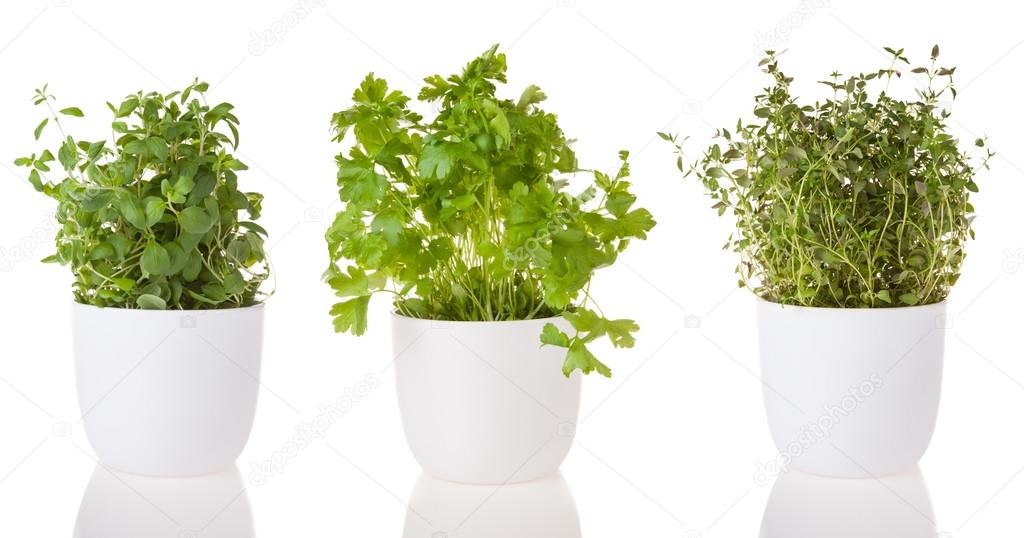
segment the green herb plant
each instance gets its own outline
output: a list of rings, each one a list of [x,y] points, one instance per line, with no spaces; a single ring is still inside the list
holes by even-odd
[[[352,132],[355,140],[349,152],[337,155],[339,196],[344,205],[326,234],[331,264],[324,277],[342,300],[331,309],[335,330],[362,334],[366,330],[368,299],[378,293],[389,295],[397,312],[409,317],[465,321],[524,320],[562,316],[574,327],[571,337],[550,322],[543,327],[540,343],[567,348],[563,371],[567,377],[576,369],[610,376],[610,369],[593,355],[586,345],[605,335],[615,347],[632,347],[638,325],[630,319],[607,319],[588,293],[595,270],[612,264],[633,238],[643,239],[655,223],[646,209],[633,209],[626,152],[620,152],[621,166],[613,177],[596,170],[582,170],[554,115],[537,107],[546,97],[537,86],[528,86],[516,101],[496,97],[496,83],[506,83],[506,60],[496,45],[468,64],[460,75],[427,77],[418,99],[434,104],[439,112],[430,123],[408,108],[409,99],[401,91],[389,90],[386,81],[369,74],[353,94],[354,106],[333,115],[335,141],[341,142]],[[568,178],[579,171],[592,175],[594,184],[570,194]]]
[[[262,194],[239,192],[236,172],[247,167],[230,153],[238,146],[238,122],[228,102],[209,107],[204,100],[209,84],[197,81],[182,90],[165,95],[140,92],[129,96],[118,105],[106,104],[113,114],[110,139],[91,142],[75,139],[63,130],[62,119],[84,116],[77,106],[57,110],[56,101],[45,86],[35,92],[34,104],[49,111],[33,133],[38,142],[48,125],[58,128],[61,145],[54,151],[46,149],[14,162],[29,169],[29,180],[36,190],[57,201],[57,253],[43,260],[69,265],[75,276],[73,291],[77,302],[96,306],[153,309],[205,309],[249,306],[262,300],[258,289],[269,273],[264,251],[265,230],[253,221],[260,216]],[[244,209],[249,219],[239,219]]]
[[[846,77],[834,72],[823,84],[831,90],[831,97],[812,105],[800,102],[790,92],[791,79],[780,70],[776,54],[770,50],[761,64],[774,83],[755,98],[754,122],[738,121],[734,130],[719,129],[715,141],[689,170],[704,184],[720,215],[728,211],[735,215],[737,228],[724,247],[739,253],[739,286],[750,286],[757,295],[772,302],[817,307],[883,307],[927,304],[942,301],[959,277],[966,240],[973,237],[970,193],[978,191],[974,176],[978,167],[986,168],[993,154],[988,149],[975,167],[946,123],[951,113],[941,102],[957,97],[953,82],[955,68],[937,66],[937,45],[928,66],[910,68],[902,49],[887,48],[892,63],[874,72]],[[916,98],[904,101],[889,94],[889,85],[902,77],[904,68],[927,81],[915,90]],[[659,133],[679,151],[678,166],[683,172],[682,147],[677,137]],[[984,140],[978,139],[975,146],[985,147]]]

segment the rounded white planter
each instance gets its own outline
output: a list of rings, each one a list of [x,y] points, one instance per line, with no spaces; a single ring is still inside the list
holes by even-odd
[[[780,454],[778,464],[821,475],[852,478],[885,476],[911,469],[925,452],[934,430],[940,397],[946,317],[946,302],[922,306],[895,308],[812,308],[781,305],[760,300],[757,307],[762,377],[769,428]]]
[[[206,474],[229,467],[243,450],[252,427],[258,394],[263,334],[263,306],[219,310],[161,311],[94,307],[75,303],[73,307],[73,339],[78,396],[86,434],[101,463],[116,469],[137,474],[160,476],[185,476]]]
[[[556,471],[572,445],[579,408],[582,375],[576,370],[567,380],[561,371],[566,350],[539,344],[540,329],[550,320],[567,330],[567,323],[562,318],[503,322],[452,322],[418,319],[392,314],[393,348],[399,405],[407,441],[416,459],[429,475],[450,481],[483,484],[500,484],[538,479]]]

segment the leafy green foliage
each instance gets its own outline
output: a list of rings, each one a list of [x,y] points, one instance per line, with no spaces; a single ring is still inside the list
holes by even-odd
[[[740,254],[740,286],[747,285],[764,299],[785,304],[826,307],[887,307],[934,303],[943,300],[959,276],[967,238],[973,238],[970,192],[977,192],[976,169],[946,125],[951,112],[939,106],[943,99],[955,99],[954,68],[938,67],[938,47],[934,47],[930,65],[910,70],[927,78],[927,87],[915,90],[916,99],[902,100],[888,94],[889,85],[909,62],[902,50],[886,49],[893,57],[889,67],[845,78],[834,72],[823,84],[831,90],[831,98],[811,105],[800,103],[790,92],[791,80],[779,68],[775,53],[769,52],[761,64],[775,83],[755,98],[754,123],[737,122],[735,130],[719,129],[714,143],[686,174],[695,173],[709,192],[720,215],[730,210],[736,218],[737,230],[725,246]],[[681,153],[676,165],[683,171],[681,146],[674,136],[662,134]],[[986,150],[978,166],[986,168],[993,152]],[[981,138],[974,145],[985,147]]]
[[[537,86],[529,86],[516,101],[496,98],[496,83],[505,83],[506,60],[495,46],[468,64],[461,75],[427,77],[418,99],[436,104],[439,114],[429,123],[408,108],[409,98],[370,73],[353,93],[354,106],[334,114],[332,122],[339,143],[352,132],[356,141],[348,152],[337,155],[339,195],[344,204],[326,235],[331,264],[324,277],[342,300],[332,308],[336,331],[365,332],[368,298],[375,293],[392,294],[396,310],[405,316],[445,320],[476,321],[522,320],[564,316],[576,331],[571,337],[552,324],[545,325],[540,342],[566,348],[565,375],[577,369],[611,374],[585,345],[604,335],[617,347],[632,347],[637,324],[629,320],[609,320],[586,307],[593,302],[588,291],[595,270],[612,264],[633,238],[643,239],[655,223],[648,211],[633,207],[626,152],[621,152],[621,166],[614,176],[581,168],[554,115],[536,106],[546,98]],[[568,192],[568,175],[586,171],[595,183],[576,194]]]
[[[134,93],[118,105],[106,104],[114,115],[111,141],[83,142],[64,133],[61,118],[85,116],[76,106],[55,111],[55,99],[45,87],[36,91],[34,104],[48,108],[49,116],[40,122],[33,135],[38,141],[49,124],[59,129],[61,147],[15,160],[15,164],[29,168],[29,180],[37,190],[57,201],[57,253],[46,260],[70,265],[75,275],[73,289],[76,301],[97,306],[152,309],[204,309],[249,306],[259,301],[259,287],[269,274],[264,251],[265,231],[253,221],[260,216],[262,194],[239,192],[236,172],[247,167],[230,153],[238,144],[238,122],[229,103],[205,105],[206,83],[197,81],[178,93]],[[243,210],[251,220],[238,220]]]

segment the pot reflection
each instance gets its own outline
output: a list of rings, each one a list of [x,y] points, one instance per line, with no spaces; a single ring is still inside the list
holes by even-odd
[[[922,473],[916,468],[909,472],[877,479],[842,479],[821,477],[792,470],[780,476],[773,487],[762,522],[760,538],[849,538],[869,536],[873,538],[933,538],[937,536],[934,514]]]
[[[189,478],[159,478],[128,474],[97,466],[94,471],[81,502],[73,537],[81,538],[249,538],[254,536],[253,517],[245,487],[237,467],[219,473]]]
[[[580,522],[574,498],[568,485],[559,472],[548,477],[528,482],[503,485],[468,485],[444,481],[424,475],[419,479],[411,495],[403,535],[407,538],[428,538],[432,536],[444,536],[448,538],[506,538],[528,536],[549,536],[563,538],[581,537]]]

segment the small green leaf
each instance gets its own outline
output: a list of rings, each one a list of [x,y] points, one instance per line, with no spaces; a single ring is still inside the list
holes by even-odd
[[[600,374],[606,377],[611,377],[611,370],[604,364],[598,360],[582,342],[576,341],[570,347],[562,370],[564,375],[568,378],[572,372],[578,369],[587,374],[595,370]]]
[[[168,147],[165,140],[156,136],[145,139],[145,145],[150,155],[161,161],[167,160],[168,155]]]
[[[154,226],[162,217],[166,208],[166,204],[164,200],[154,196],[149,196],[144,201],[144,209],[147,225],[150,227]]]
[[[37,170],[34,169],[29,172],[28,180],[32,185],[36,191],[40,192],[44,192],[44,186],[42,182],[40,174]]]
[[[423,148],[419,163],[419,170],[422,177],[429,179],[434,178],[439,179],[443,179],[447,176],[453,165],[453,160],[448,150],[443,145],[437,144],[426,146]]]
[[[122,217],[130,223],[134,227],[140,230],[147,230],[147,220],[145,211],[138,201],[132,197],[123,197],[119,199],[118,206]]]
[[[112,278],[111,280],[113,284],[123,291],[128,292],[132,290],[135,285],[135,281],[131,279],[127,278]]]
[[[369,295],[370,291],[368,278],[364,271],[356,267],[348,267],[348,274],[338,274],[329,279],[328,282],[338,297],[355,297]]]
[[[34,131],[34,136],[35,140],[39,140],[44,129],[47,125],[49,121],[49,118],[44,118],[37,126]]]
[[[69,107],[60,110],[60,114],[76,117],[84,117],[83,112],[79,108],[75,107]]]
[[[203,208],[196,206],[186,208],[179,213],[177,219],[182,229],[190,233],[199,234],[204,234],[210,230],[215,222],[214,218]]]
[[[558,347],[569,348],[569,337],[554,324],[552,323],[547,323],[543,328],[540,338],[542,345],[553,345]]]
[[[361,335],[365,333],[367,322],[367,312],[370,296],[362,296],[335,304],[329,313],[334,317],[334,327],[336,332],[350,332],[355,335]]]
[[[155,241],[150,241],[144,249],[141,259],[141,268],[144,273],[156,276],[167,274],[170,268],[170,256],[165,248]]]
[[[899,297],[900,301],[904,304],[912,306],[918,304],[919,300],[918,294],[908,292],[903,294]]]
[[[167,306],[165,300],[158,296],[150,294],[141,294],[136,300],[136,305],[143,309],[154,310],[165,310]]]

